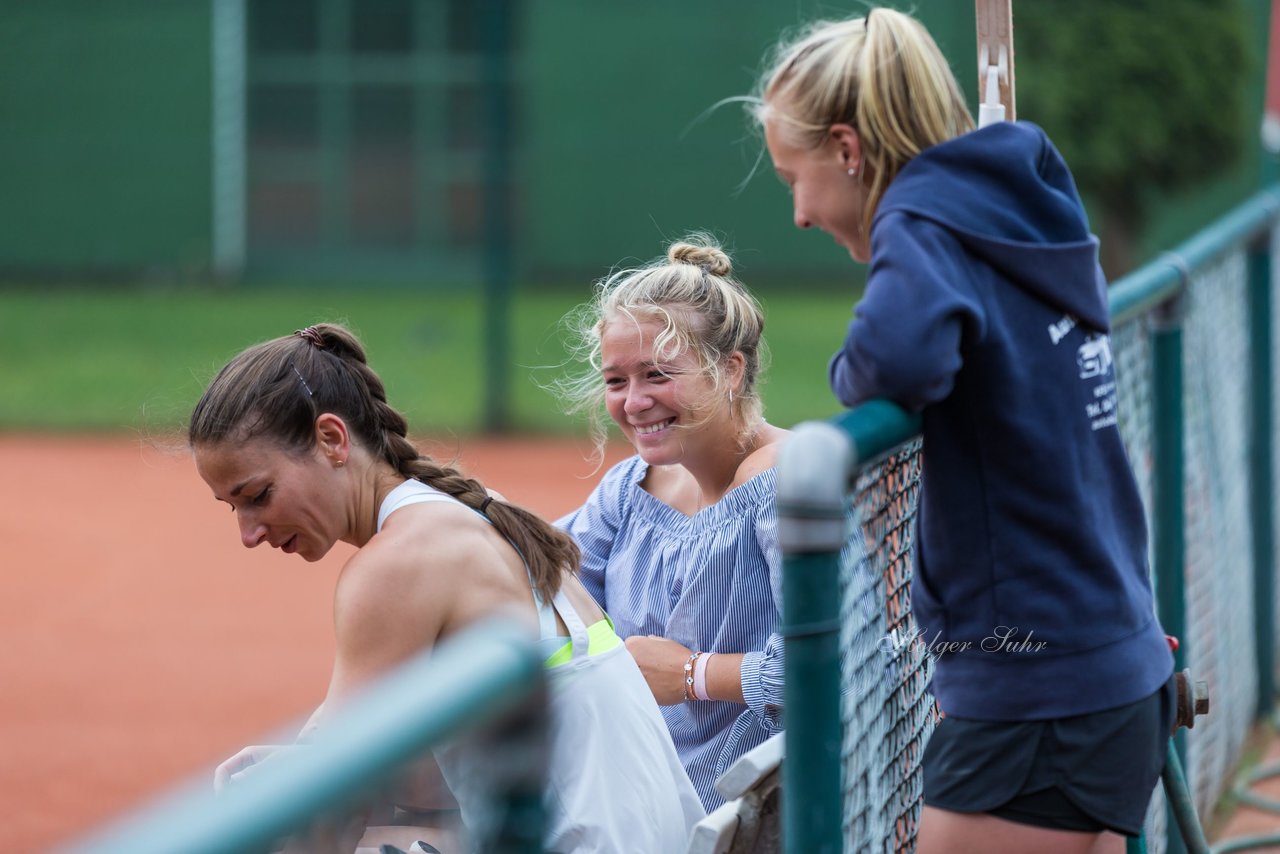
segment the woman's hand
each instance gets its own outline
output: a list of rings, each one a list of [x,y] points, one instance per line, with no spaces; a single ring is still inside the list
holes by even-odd
[[[232,757],[220,764],[215,771],[214,780],[215,793],[221,793],[225,787],[245,775],[252,772],[255,767],[280,751],[290,749],[286,746],[280,745],[258,745],[244,748]]]
[[[684,665],[692,653],[690,649],[672,640],[655,635],[643,636],[629,636],[625,641],[626,646],[638,665],[650,689],[659,705],[673,705],[686,701]]]

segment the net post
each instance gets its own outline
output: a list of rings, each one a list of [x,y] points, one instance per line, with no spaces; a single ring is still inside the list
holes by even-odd
[[[1274,462],[1271,439],[1273,435],[1272,306],[1272,227],[1250,247],[1248,254],[1250,394],[1251,405],[1249,450],[1251,527],[1252,531],[1255,634],[1258,688],[1256,715],[1261,718],[1270,714],[1275,694],[1274,634],[1275,630],[1274,543]]]
[[[785,639],[784,686],[785,750],[782,809],[784,851],[838,854],[842,849],[842,811],[839,624],[839,554],[847,533],[844,506],[853,453],[848,437],[836,427],[819,421],[799,424],[779,455],[777,504],[783,561],[783,624],[780,632]]]
[[[1179,648],[1173,652],[1176,672],[1185,668],[1188,645],[1185,597],[1185,549],[1184,446],[1185,426],[1183,406],[1183,330],[1190,273],[1189,266],[1174,255],[1169,260],[1177,266],[1182,278],[1182,288],[1152,312],[1152,419],[1154,464],[1153,475],[1153,557],[1158,615],[1165,632],[1181,639]],[[1186,854],[1183,838],[1177,831],[1177,817],[1170,805],[1166,849],[1169,854]],[[1185,733],[1180,730],[1171,740],[1170,748],[1184,765],[1186,753]]]
[[[1012,0],[976,0],[975,13],[977,36],[979,102],[979,126],[984,127],[995,122],[1016,120],[1012,15]]]

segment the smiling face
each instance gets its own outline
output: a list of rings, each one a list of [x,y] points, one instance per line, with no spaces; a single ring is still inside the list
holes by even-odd
[[[194,452],[197,471],[218,500],[227,503],[236,515],[243,543],[249,549],[264,542],[289,554],[298,554],[308,561],[319,561],[346,532],[346,518],[341,505],[342,491],[334,480],[334,470],[319,449],[303,455],[289,454],[262,437],[242,442],[222,442],[196,446]]]
[[[655,351],[655,342],[666,326],[660,321],[636,321],[619,316],[606,324],[601,335],[601,357],[607,411],[642,458],[651,465],[671,465],[705,455],[708,450],[732,441],[737,436],[727,398],[719,406],[714,384],[694,353],[687,350],[669,358]]]
[[[816,227],[830,235],[859,262],[866,263],[869,259],[869,242],[862,223],[866,192],[862,174],[849,175],[849,169],[861,170],[863,166],[856,134],[846,125],[835,125],[818,148],[803,149],[788,140],[777,117],[764,121],[765,141],[776,172],[792,194],[795,226],[802,229]]]

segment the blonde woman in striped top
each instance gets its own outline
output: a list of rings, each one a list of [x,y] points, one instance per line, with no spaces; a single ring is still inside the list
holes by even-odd
[[[723,802],[712,784],[737,757],[781,730],[783,649],[776,629],[781,609],[781,558],[777,538],[775,457],[786,432],[765,422],[759,393],[764,319],[758,303],[731,274],[730,257],[709,238],[697,237],[672,244],[666,257],[644,267],[617,273],[599,283],[595,299],[574,314],[583,373],[562,385],[575,408],[590,410],[597,443],[602,447],[608,422],[613,421],[637,453],[609,470],[584,505],[558,522],[582,549],[581,579],[607,612],[635,658],[663,712],[679,754],[705,806],[711,810]]]

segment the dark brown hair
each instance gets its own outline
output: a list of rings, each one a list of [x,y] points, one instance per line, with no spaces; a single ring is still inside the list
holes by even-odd
[[[243,351],[218,372],[195,407],[188,430],[188,442],[193,447],[229,441],[240,442],[264,437],[277,443],[284,453],[306,453],[314,447],[316,418],[323,413],[334,413],[345,421],[354,438],[375,456],[383,459],[406,478],[417,479],[453,497],[476,510],[489,496],[482,483],[419,452],[408,438],[406,418],[387,403],[383,382],[367,363],[364,347],[348,329],[335,324],[318,324],[294,334],[257,344]],[[483,510],[494,526],[519,552],[542,599],[549,602],[559,588],[564,573],[577,571],[580,553],[572,538],[531,512],[495,498]]]

